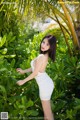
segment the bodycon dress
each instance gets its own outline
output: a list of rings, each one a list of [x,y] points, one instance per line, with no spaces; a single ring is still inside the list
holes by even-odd
[[[48,75],[46,72],[41,72],[43,73],[39,72],[38,72],[37,76],[35,76],[36,81],[39,87],[39,95],[41,100],[50,100],[54,87],[54,84],[52,80]],[[33,72],[34,70],[34,61],[35,59],[31,61],[31,66]]]

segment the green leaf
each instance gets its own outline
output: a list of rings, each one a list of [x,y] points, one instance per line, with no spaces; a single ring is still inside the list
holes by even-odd
[[[14,58],[11,62],[11,67],[14,67],[15,63],[15,59]]]
[[[27,110],[27,116],[37,116],[38,115],[38,111],[36,110],[37,111],[33,110]]]
[[[60,100],[58,102],[57,100],[55,106],[54,111],[60,111],[58,110],[63,109],[66,103],[66,101]]]
[[[18,107],[22,109],[26,108],[25,107],[24,105],[19,105]]]
[[[1,67],[0,72],[5,71],[8,69],[6,68],[2,68]]]
[[[5,58],[13,58],[17,55],[13,54],[15,55],[5,55]]]
[[[7,52],[7,48],[3,48],[5,49],[0,50],[1,55],[2,54],[6,54]]]
[[[4,86],[0,85],[0,92],[4,94],[2,95],[5,95],[6,97],[7,93],[6,90]]]
[[[7,52],[7,48],[4,48],[2,52],[2,54],[6,54]]]
[[[66,111],[67,117],[68,118],[71,120],[76,120],[74,119],[75,111],[71,109],[72,110],[68,110]]]
[[[27,104],[26,102],[26,108],[28,108],[32,106],[33,106],[34,102],[33,104],[33,101],[29,100]]]
[[[4,35],[2,39],[0,36],[0,47],[1,47],[5,44],[6,40],[6,35]]]
[[[22,104],[25,105],[27,104],[25,104],[26,102],[26,96],[23,96],[22,99]]]

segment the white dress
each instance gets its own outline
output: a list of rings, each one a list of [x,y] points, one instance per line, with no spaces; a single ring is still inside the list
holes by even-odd
[[[35,78],[37,83],[39,87],[39,91],[40,99],[43,100],[50,100],[54,87],[54,84],[52,80],[48,75],[46,72],[41,72],[43,73],[39,72],[38,72],[37,76]],[[33,72],[34,70],[34,63],[33,65],[34,61],[33,59],[31,62],[31,67]]]

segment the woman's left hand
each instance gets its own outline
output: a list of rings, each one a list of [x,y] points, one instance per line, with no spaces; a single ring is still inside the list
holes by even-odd
[[[17,84],[20,86],[24,84],[26,82],[24,80],[20,80],[16,82],[18,83]]]

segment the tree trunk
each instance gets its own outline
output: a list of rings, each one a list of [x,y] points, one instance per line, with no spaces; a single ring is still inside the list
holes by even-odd
[[[78,38],[73,25],[71,18],[66,8],[65,3],[64,3],[60,5],[62,6],[62,7],[66,18],[70,27],[69,27],[72,35],[74,46],[75,49],[80,49]],[[64,2],[61,0],[59,0],[59,2]]]

